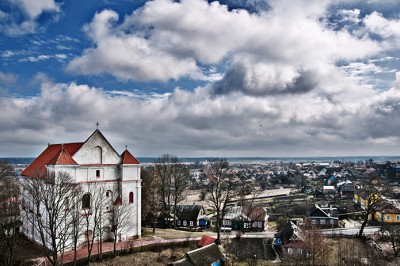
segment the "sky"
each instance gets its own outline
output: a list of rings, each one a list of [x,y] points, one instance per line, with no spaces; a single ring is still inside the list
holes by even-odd
[[[167,153],[181,157],[294,156],[372,156],[400,154],[400,6],[397,0],[227,0],[214,1],[194,0],[87,0],[2,0],[0,4],[0,157],[36,157],[51,143],[83,142],[96,130],[96,124],[117,151],[122,152],[125,146],[137,157],[152,157]]]

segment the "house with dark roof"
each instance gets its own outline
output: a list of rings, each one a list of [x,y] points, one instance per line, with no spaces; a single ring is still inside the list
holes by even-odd
[[[252,231],[264,231],[267,225],[268,217],[266,209],[258,206],[247,207],[237,206],[231,206],[227,211],[224,217],[223,222],[222,230],[225,231],[237,230]]]
[[[355,189],[356,191],[355,185],[354,185],[351,183],[347,183],[339,186],[338,187],[339,194],[341,198],[352,198],[354,197]]]
[[[212,242],[212,244],[187,252],[183,258],[175,262],[168,264],[171,266],[211,266],[209,265],[221,266],[225,265],[226,257],[216,244]]]
[[[321,228],[328,228],[337,227],[338,225],[338,221],[337,208],[335,207],[330,206],[324,207],[317,204],[316,204],[310,209],[309,213],[309,217],[312,223],[320,227]]]
[[[301,247],[298,243],[302,241],[301,232],[297,225],[290,221],[285,224],[277,234],[275,234],[272,244],[272,247],[278,259],[289,255],[296,254],[304,252]]]
[[[126,148],[121,154],[117,152],[100,131],[101,130],[97,129],[85,141],[81,142],[49,144],[39,156],[25,169],[21,173],[21,182],[25,182],[29,179],[34,178],[42,178],[47,175],[53,174],[57,177],[61,173],[69,175],[73,181],[79,184],[83,192],[83,196],[80,200],[81,207],[90,211],[92,199],[95,193],[103,193],[99,197],[104,197],[106,203],[103,209],[104,214],[103,221],[105,234],[102,239],[113,238],[117,238],[120,240],[140,236],[141,232],[141,163]],[[118,207],[125,203],[131,216],[129,220],[131,224],[128,230],[116,236],[113,230],[115,227],[110,216],[112,206]],[[23,223],[23,233],[36,242],[41,243],[40,234],[26,219]],[[85,236],[89,238],[91,231],[82,232],[82,238],[79,242],[85,241]],[[28,217],[36,214],[38,212],[28,212],[20,217]],[[40,219],[46,219],[45,215]],[[22,195],[23,199],[28,198]]]
[[[205,212],[203,206],[199,205],[177,205],[176,208],[176,224],[177,228],[189,229],[193,229],[193,230],[206,227],[209,225],[208,220],[206,217]]]

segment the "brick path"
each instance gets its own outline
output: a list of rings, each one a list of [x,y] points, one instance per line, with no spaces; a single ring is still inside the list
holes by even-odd
[[[117,250],[122,250],[126,249],[130,247],[137,247],[146,246],[151,244],[168,243],[175,243],[187,241],[198,241],[202,238],[198,237],[192,238],[169,239],[165,239],[158,237],[152,237],[149,239],[139,239],[128,241],[122,241],[117,243]],[[77,260],[79,259],[86,258],[88,253],[87,252],[87,245],[82,245],[77,252]],[[114,246],[114,242],[103,242],[102,248],[103,254],[109,252],[113,252]],[[63,262],[66,263],[73,262],[74,255],[74,251],[69,251],[64,254]],[[96,242],[93,247],[91,256],[96,256],[98,253],[98,245]]]

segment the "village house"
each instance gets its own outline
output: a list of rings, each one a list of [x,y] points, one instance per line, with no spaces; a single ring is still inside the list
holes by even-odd
[[[370,217],[371,221],[375,221],[382,225],[389,224],[399,224],[400,222],[400,210],[397,208],[392,204],[386,201],[381,201],[383,202],[379,202],[375,208],[375,210],[371,213],[369,219]]]
[[[337,208],[336,208],[329,206],[324,207],[317,204],[316,204],[310,209],[309,213],[309,217],[311,220],[311,222],[321,228],[328,228],[337,227],[338,223]]]
[[[117,236],[113,234],[113,225],[111,219],[106,219],[110,214],[109,210],[110,206],[104,206],[103,212],[104,214],[104,239],[107,239],[116,237],[120,240],[140,236],[141,232],[141,164],[127,149],[120,154],[115,150],[101,132],[97,129],[93,133],[86,141],[82,142],[70,143],[50,144],[21,174],[22,183],[26,178],[38,178],[42,175],[65,173],[69,175],[82,189],[84,193],[81,200],[82,208],[91,209],[93,193],[103,193],[102,197],[109,200],[110,204],[127,204],[130,211],[132,226],[122,234]],[[35,228],[26,221],[24,221],[23,228],[23,233],[28,237],[36,242],[41,243],[39,234]],[[81,244],[87,238],[91,237],[91,232],[82,232]],[[25,215],[37,215],[34,211]],[[91,216],[91,211],[86,213]],[[42,219],[47,219],[43,215]]]
[[[355,189],[356,189],[354,184],[351,181],[348,180],[340,182],[336,184],[338,191],[341,198],[354,198]]]
[[[204,228],[208,226],[208,220],[206,219],[205,212],[203,206],[199,205],[177,205],[176,208],[176,227],[179,228],[191,230],[196,230],[200,228]]]
[[[366,209],[369,207],[367,206],[374,204],[375,201],[379,200],[380,196],[376,193],[365,190],[359,190],[354,193],[354,202],[360,206],[361,208]]]
[[[225,231],[237,230],[252,231],[264,231],[267,224],[268,217],[265,208],[257,206],[250,207],[235,206],[231,206],[228,210],[224,217],[223,222],[222,230]]]
[[[299,244],[302,240],[301,233],[301,229],[293,222],[289,221],[289,222],[282,226],[280,232],[276,233],[272,243],[272,247],[277,257],[277,258],[281,258],[292,255],[297,254],[302,254],[306,252],[303,247]]]

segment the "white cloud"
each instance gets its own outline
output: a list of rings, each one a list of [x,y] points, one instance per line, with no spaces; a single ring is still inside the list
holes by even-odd
[[[27,56],[29,57],[19,59],[19,61],[24,62],[36,62],[48,60],[53,58],[59,61],[63,61],[69,57],[65,54],[57,54],[53,55],[39,55],[35,57],[36,56]]]
[[[46,12],[50,12],[54,14],[60,12],[60,6],[53,0],[8,0],[11,4],[15,5],[22,11],[24,15],[22,18],[19,14],[14,12],[10,13],[7,13],[3,11],[0,11],[0,32],[10,36],[18,36],[28,34],[36,33],[41,27],[37,20],[40,16],[42,14]]]
[[[228,74],[241,68],[243,72],[242,85],[250,85],[241,89],[244,92],[259,95],[282,91],[304,78],[304,73],[316,80],[308,85],[318,84],[318,78],[323,78],[338,61],[350,61],[378,54],[382,49],[378,42],[365,38],[356,37],[345,31],[336,32],[325,27],[320,18],[324,16],[329,5],[329,1],[269,1],[271,9],[257,14],[250,14],[244,10],[236,10],[228,11],[227,7],[216,1],[211,3],[201,0],[183,0],[179,2],[168,0],[154,0],[146,3],[144,7],[127,16],[119,24],[117,12],[105,10],[95,15],[91,23],[85,26],[85,31],[93,43],[93,47],[86,49],[83,54],[70,62],[67,69],[78,74],[94,75],[104,73],[109,73],[122,80],[138,80],[142,81],[178,79],[185,76],[201,80],[209,80],[203,72],[201,65],[216,65],[227,64]],[[231,84],[226,75],[220,84]],[[355,9],[350,17],[354,19],[358,15]],[[311,86],[302,90],[304,91],[314,88]],[[229,87],[222,90],[229,93]],[[218,75],[214,80],[222,79]]]
[[[129,144],[135,155],[152,156],[167,152],[179,155],[202,156],[345,155],[398,154],[399,142],[400,89],[399,74],[391,89],[378,91],[370,79],[372,75],[394,71],[390,64],[396,57],[386,52],[393,48],[393,39],[397,39],[397,20],[391,20],[378,13],[371,13],[359,24],[360,10],[342,10],[342,17],[362,28],[356,35],[348,29],[333,30],[324,24],[331,1],[307,0],[296,1],[278,0],[269,1],[270,8],[251,14],[243,10],[230,11],[220,3],[195,0],[156,0],[147,2],[143,8],[121,19],[114,10],[102,10],[83,29],[93,44],[69,63],[67,69],[78,74],[89,75],[110,74],[123,81],[134,80],[145,81],[179,79],[183,77],[211,81],[208,85],[189,91],[178,87],[170,94],[160,94],[155,90],[107,90],[74,83],[53,83],[41,77],[41,93],[33,98],[0,98],[2,109],[0,116],[0,140],[7,140],[1,150],[12,150],[9,145],[23,142],[37,153],[42,150],[36,146],[40,143],[83,140],[95,127],[95,122],[99,121],[103,132],[117,148]],[[61,54],[26,57],[33,62],[55,58],[65,60],[69,56]],[[366,34],[366,30],[381,36],[383,42]],[[8,58],[14,56],[14,51],[4,51],[1,57]]]
[[[41,93],[33,98],[1,98],[0,129],[1,155],[35,156],[50,142],[83,141],[95,128],[95,122],[100,121],[100,129],[121,152],[127,143],[136,156],[156,156],[164,152],[168,152],[183,156],[239,156],[320,155],[395,154],[400,148],[397,144],[400,136],[397,129],[400,125],[397,118],[400,114],[400,87],[394,87],[387,92],[377,93],[366,86],[360,86],[348,80],[338,84],[344,91],[335,90],[335,94],[322,93],[318,91],[294,95],[277,95],[266,97],[247,96],[240,93],[232,93],[227,95],[211,96],[209,87],[199,88],[192,92],[177,88],[174,92],[168,95],[155,94],[144,97],[136,93],[120,91],[106,92],[101,89],[74,83],[52,83],[43,75],[37,78],[41,83]],[[345,90],[344,84],[350,86],[351,90]]]
[[[375,11],[365,17],[364,20],[365,25],[368,30],[381,36],[385,38],[400,38],[400,20],[396,19],[392,19],[392,20],[385,18],[382,14]]]
[[[35,1],[29,0],[13,0],[15,4],[19,5],[24,12],[28,15],[31,20],[34,20],[43,13],[46,12],[59,12],[60,10],[59,5],[53,0],[33,0]]]
[[[122,80],[127,80],[132,79],[145,81],[154,80],[159,80],[166,81],[170,79],[177,79],[186,75],[197,75],[198,69],[194,60],[190,58],[186,58],[178,59],[162,50],[153,49],[147,39],[119,31],[114,31],[111,25],[113,21],[117,20],[118,16],[114,11],[106,10],[97,14],[89,25],[86,25],[85,30],[95,44],[96,48],[87,49],[82,56],[71,61],[67,69],[75,72],[87,74],[99,74],[105,72],[110,73]]]
[[[346,21],[354,23],[358,23],[361,22],[361,19],[359,18],[360,14],[360,9],[354,9],[350,10],[346,9],[340,9],[342,10],[338,10],[336,13],[342,17],[342,21]]]

